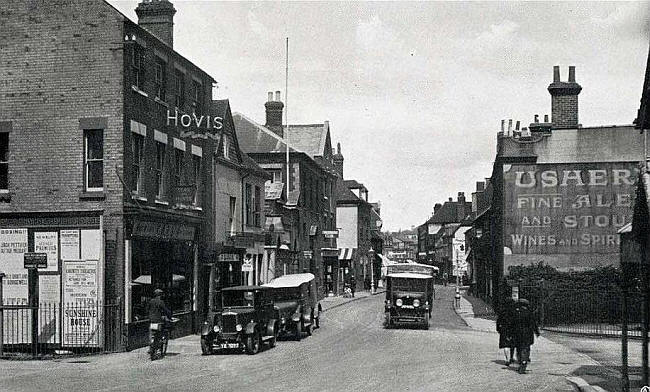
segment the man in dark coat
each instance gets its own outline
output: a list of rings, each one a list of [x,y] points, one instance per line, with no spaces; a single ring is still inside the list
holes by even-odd
[[[496,328],[499,335],[499,349],[509,349],[509,358],[506,362],[506,366],[508,366],[514,362],[514,354],[516,348],[512,334],[513,315],[515,303],[511,298],[507,298],[503,303],[498,314],[496,324]]]
[[[519,299],[516,304],[513,319],[512,330],[514,342],[517,349],[520,365],[518,369],[519,373],[525,373],[527,364],[530,360],[530,347],[534,342],[534,335],[539,336],[540,334],[535,318],[529,307],[529,301],[525,299]]]

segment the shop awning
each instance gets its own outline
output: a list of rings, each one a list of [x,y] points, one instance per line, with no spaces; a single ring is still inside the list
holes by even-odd
[[[151,275],[140,275],[135,279],[131,282],[137,284],[150,285],[151,283]],[[177,274],[173,274],[172,277],[172,282],[180,282],[186,280],[185,276]]]
[[[270,226],[273,225],[274,227],[274,232],[283,232],[284,228],[282,222],[282,217],[277,216],[269,217],[267,215],[265,222],[265,231],[269,231]]]
[[[350,260],[353,258],[355,249],[357,248],[339,248],[339,260]]]

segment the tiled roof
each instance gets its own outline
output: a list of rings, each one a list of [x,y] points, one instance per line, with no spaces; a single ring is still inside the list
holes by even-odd
[[[337,181],[336,194],[337,200],[337,204],[342,203],[358,203],[363,201],[353,193],[350,188],[345,185],[345,181]]]
[[[240,113],[233,113],[233,119],[237,133],[240,147],[245,153],[250,153],[286,152],[286,145],[284,140],[267,128],[259,124]],[[290,151],[297,151],[292,148],[290,143]]]
[[[284,128],[284,135],[286,135],[290,145],[296,149],[307,154],[313,158],[316,156],[323,156],[326,143],[326,140],[328,129],[324,124],[307,124],[305,125],[290,125],[288,133],[286,125]]]
[[[246,154],[242,152],[242,163],[246,169],[262,178],[266,179],[270,179],[273,177],[261,167],[251,158]]]
[[[343,181],[344,185],[350,189],[365,189],[367,190],[363,184],[358,182],[357,181],[352,179],[353,180],[345,180]]]
[[[462,215],[460,209],[462,207],[460,203],[452,201],[446,201],[441,207],[426,223],[437,223],[441,224],[446,223],[456,223],[462,221],[471,211],[471,202],[465,202],[464,211],[463,209]]]

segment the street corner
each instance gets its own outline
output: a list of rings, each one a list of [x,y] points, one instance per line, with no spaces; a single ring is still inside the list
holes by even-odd
[[[607,392],[609,391],[598,385],[593,385],[586,381],[584,378],[576,376],[567,376],[566,379],[574,388],[581,392]]]

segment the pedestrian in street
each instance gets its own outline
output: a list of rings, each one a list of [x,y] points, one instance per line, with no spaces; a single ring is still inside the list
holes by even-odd
[[[355,295],[356,278],[353,276],[352,275],[350,287],[351,291],[351,295],[353,299]]]
[[[515,302],[512,298],[507,298],[500,307],[498,315],[497,314],[496,328],[499,335],[499,349],[506,349],[508,353],[506,355],[507,360],[506,361],[506,366],[508,366],[514,362],[514,356],[516,347],[514,341],[512,331],[513,314]]]
[[[527,365],[530,361],[530,347],[534,342],[534,335],[539,337],[540,333],[534,316],[530,309],[530,304],[528,300],[520,298],[517,302],[514,310],[512,327],[514,343],[517,349],[519,364],[518,372],[521,374],[525,374]]]
[[[448,275],[445,271],[443,274],[443,282],[444,286],[447,286],[448,279]]]

